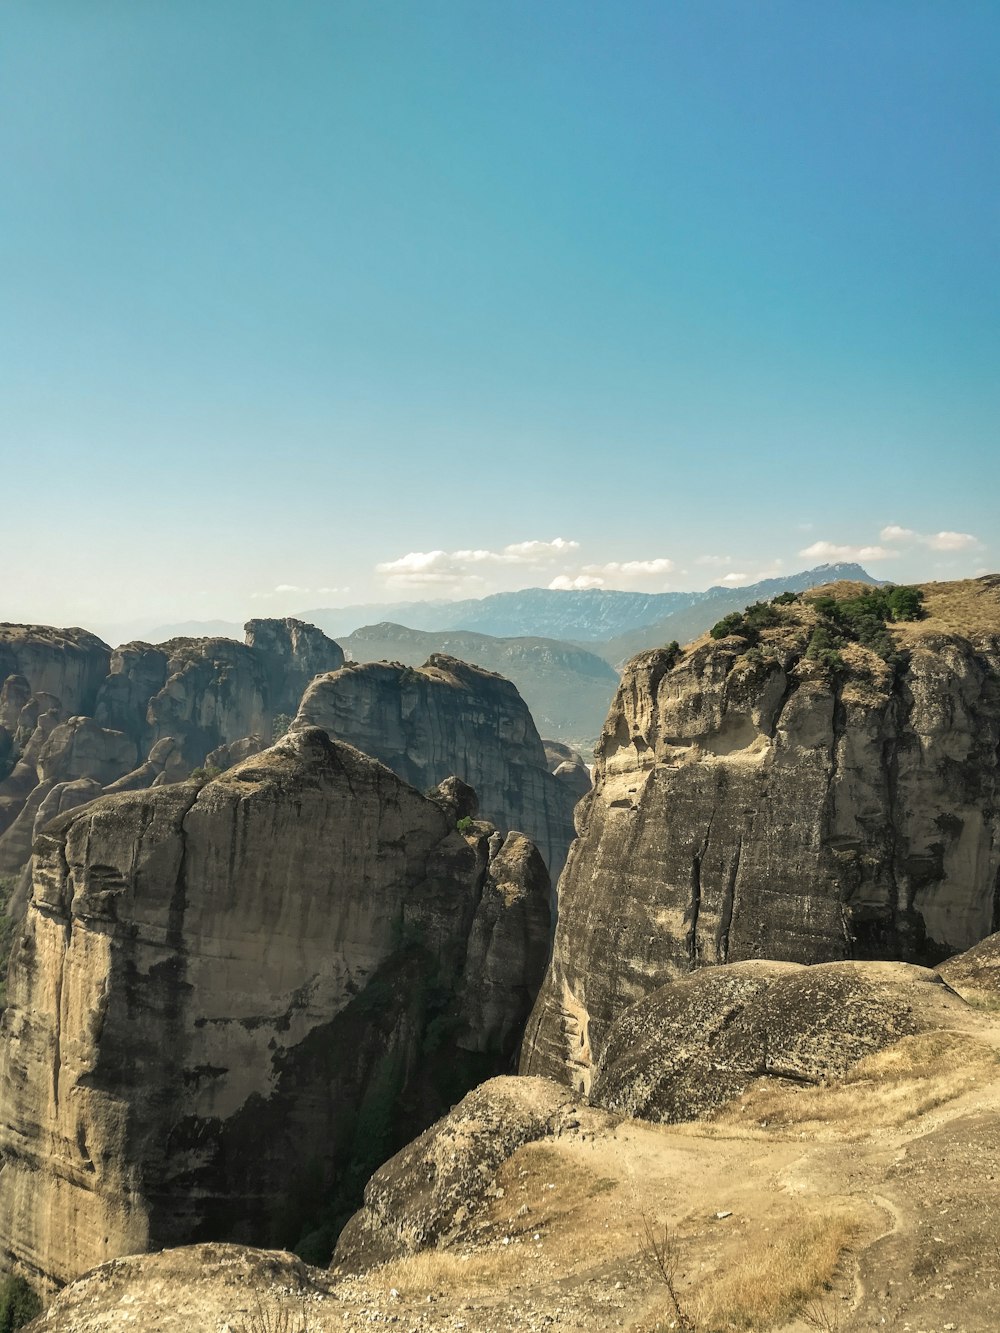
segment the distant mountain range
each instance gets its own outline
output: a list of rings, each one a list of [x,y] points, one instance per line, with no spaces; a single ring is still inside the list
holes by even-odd
[[[419,666],[434,652],[448,653],[511,678],[528,705],[542,735],[571,743],[586,752],[600,731],[617,685],[617,668],[641,650],[676,640],[682,644],[699,636],[728,613],[787,590],[797,591],[839,580],[877,583],[859,564],[829,564],[738,588],[716,586],[700,592],[637,593],[614,590],[570,590],[528,589],[457,602],[431,601],[309,609],[296,614],[337,640],[354,661],[392,660]],[[155,642],[177,637],[216,635],[242,639],[243,625],[221,621],[189,622],[157,627],[141,636]]]
[[[379,623],[393,623],[417,630],[466,630],[502,638],[530,636],[597,645],[626,635],[632,630],[659,625],[680,612],[703,605],[736,609],[785,589],[798,590],[841,579],[875,582],[859,564],[826,564],[791,575],[733,589],[718,585],[699,592],[644,593],[605,589],[559,590],[536,588],[494,594],[478,599],[359,604],[342,608],[310,608],[294,614],[338,639],[360,628]],[[175,637],[217,635],[243,639],[242,623],[213,620],[181,622],[141,631],[144,638],[156,642]],[[606,657],[604,648],[593,648]]]

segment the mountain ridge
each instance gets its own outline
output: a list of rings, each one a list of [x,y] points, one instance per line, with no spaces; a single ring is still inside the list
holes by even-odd
[[[333,637],[348,635],[366,626],[384,623],[404,624],[407,629],[426,631],[465,630],[501,638],[530,637],[565,640],[589,647],[646,626],[653,626],[678,610],[716,599],[764,596],[772,584],[777,592],[803,579],[802,587],[846,579],[877,583],[858,563],[825,564],[779,577],[730,588],[721,584],[699,591],[635,592],[617,589],[556,589],[536,587],[490,594],[482,598],[356,604],[345,607],[314,607],[295,612],[296,618],[306,620]],[[157,642],[176,637],[215,635],[230,631],[237,637],[242,637],[242,623],[214,620],[162,624],[145,629],[139,638]]]

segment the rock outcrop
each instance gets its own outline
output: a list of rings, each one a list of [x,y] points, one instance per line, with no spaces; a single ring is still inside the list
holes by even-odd
[[[800,1086],[843,1077],[854,1064],[910,1035],[965,1024],[965,1007],[932,970],[899,963],[843,962],[806,967],[791,963],[753,961],[702,970],[662,987],[623,1012],[612,1025],[591,1082],[584,1074],[587,1092],[597,1104],[620,1114],[664,1123],[704,1117],[760,1079],[773,1079]]]
[[[665,648],[641,654],[629,664],[599,744],[594,789],[577,808],[580,832],[560,884],[555,954],[526,1039],[522,1069],[584,1083],[603,1055],[612,1023],[632,1004],[688,972],[709,964],[764,958],[810,963],[853,957],[935,963],[995,930],[1000,908],[1000,578],[925,586],[926,619],[879,629],[872,649],[852,640],[831,651],[819,630],[829,621],[812,596],[768,609],[763,628],[699,641],[683,652]],[[858,596],[857,587],[834,585],[816,595]]]
[[[118,791],[177,780],[199,765],[225,755],[225,766],[268,745],[277,720],[287,727],[311,675],[339,667],[344,661],[340,647],[312,625],[290,619],[248,621],[245,644],[225,639],[179,639],[160,645],[132,643],[114,650],[84,631],[0,625],[0,874],[15,874],[25,865],[41,810],[55,787],[87,780],[102,790]]]
[[[1000,933],[994,933],[962,954],[954,956],[938,966],[937,970],[946,983],[965,1000],[988,1012],[1000,1011]]]
[[[583,1116],[605,1128],[614,1123],[613,1117],[580,1106],[575,1095],[544,1078],[494,1078],[472,1091],[445,1116],[376,1171],[365,1188],[364,1205],[351,1219],[338,1240],[333,1263],[338,1273],[353,1272],[442,1243],[479,1209],[500,1166],[524,1145],[559,1133],[563,1126],[578,1127]]]
[[[0,726],[11,734],[16,728],[20,711],[32,694],[46,694],[60,700],[66,716],[93,713],[98,690],[109,669],[111,648],[94,634],[79,628],[60,629],[44,626],[0,624]]]
[[[97,719],[105,725],[119,727],[133,736],[142,752],[168,735],[176,740],[191,767],[201,763],[211,751],[255,734],[270,739],[274,718],[294,715],[305,687],[313,675],[337,669],[345,660],[338,645],[312,626],[290,618],[283,620],[251,620],[246,624],[246,643],[223,638],[176,639],[160,645],[133,643],[116,650],[97,702]]]
[[[104,797],[48,823],[35,844],[32,902],[14,948],[0,1054],[0,1253],[46,1283],[60,1283],[113,1256],[206,1238],[329,1248],[338,1218],[373,1168],[477,1081],[508,1068],[546,961],[550,885],[540,855],[516,833],[505,838],[468,815],[467,836],[456,830],[455,811],[474,799],[455,783],[424,797],[375,760],[313,728],[300,729],[206,785],[190,782]]]
[[[567,786],[575,803],[590,792],[592,784],[590,773],[582,756],[570,746],[556,740],[545,738],[543,744],[549,771]]]
[[[572,811],[575,801],[571,789],[548,771],[544,748],[527,707],[510,680],[445,655],[433,655],[423,667],[413,668],[396,663],[348,664],[340,670],[314,679],[303,697],[294,726],[317,726],[376,757],[417,788],[425,789],[454,774],[474,788],[485,816],[502,830],[515,829],[527,835],[542,852],[554,883],[574,834]]]

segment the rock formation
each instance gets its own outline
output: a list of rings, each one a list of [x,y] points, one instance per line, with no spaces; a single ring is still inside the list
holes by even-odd
[[[226,639],[181,639],[158,645],[132,643],[113,651],[85,631],[0,625],[0,874],[15,874],[25,865],[42,808],[50,809],[53,789],[70,783],[62,808],[76,796],[84,800],[82,780],[95,785],[89,798],[103,790],[126,790],[182,778],[217,749],[228,764],[269,744],[276,719],[292,717],[311,675],[340,667],[344,657],[338,645],[312,626],[288,619],[248,621],[245,645]]]
[[[63,629],[41,626],[2,624],[0,630],[0,725],[10,734],[16,729],[20,708],[26,704],[31,694],[46,694],[59,699],[66,716],[92,713],[100,684],[108,672],[111,649],[95,635],[79,628]],[[19,683],[8,683],[11,676],[21,679]]]
[[[937,970],[947,985],[964,999],[988,1012],[1000,1011],[1000,933],[994,933],[964,953],[950,958],[940,965]]]
[[[546,738],[543,744],[549,771],[567,786],[576,802],[589,793],[592,785],[590,774],[582,756],[571,747],[558,741]]]
[[[353,1216],[339,1238],[333,1261],[338,1272],[353,1272],[445,1241],[483,1202],[499,1167],[524,1145],[559,1133],[564,1126],[578,1127],[582,1116],[604,1128],[614,1124],[614,1117],[579,1106],[578,1099],[566,1089],[544,1078],[498,1078],[490,1080],[469,1093],[456,1107],[376,1171],[365,1188],[363,1207]]]
[[[587,1092],[596,1103],[620,1114],[655,1121],[681,1121],[703,1117],[746,1090],[757,1079],[772,1079],[800,1086],[843,1077],[856,1062],[916,1033],[963,1025],[965,1007],[935,972],[906,964],[850,961],[806,967],[791,963],[752,961],[705,969],[666,985],[625,1010],[613,1023],[591,1082],[582,1070]]]
[[[530,714],[512,683],[498,675],[444,655],[433,655],[423,667],[413,668],[394,663],[348,664],[340,670],[314,679],[303,697],[294,727],[316,726],[374,756],[419,789],[426,789],[453,773],[474,788],[485,816],[500,828],[521,830],[540,848],[555,882],[573,835],[573,790],[549,772],[544,749]]]
[[[209,751],[255,734],[270,739],[273,720],[280,715],[294,716],[305,687],[314,674],[337,669],[345,660],[338,645],[312,626],[290,618],[283,620],[252,620],[247,623],[245,644],[223,638],[177,639],[158,646],[136,643],[117,649],[111,659],[110,672],[99,693],[96,716],[105,725],[116,726],[131,734],[144,754],[158,739],[174,737],[191,767],[203,762]]]
[[[976,942],[997,926],[1000,877],[1000,578],[925,586],[925,619],[864,630],[873,648],[854,640],[829,649],[831,616],[813,596],[858,597],[858,587],[837,585],[762,613],[738,633],[700,640],[683,653],[660,648],[630,662],[598,746],[594,790],[577,809],[580,833],[561,881],[553,960],[526,1038],[522,1070],[585,1083],[603,1055],[611,1026],[626,1008],[670,981],[707,964],[766,958],[805,963],[856,957],[933,963]]]
[[[191,782],[106,796],[49,822],[35,844],[32,902],[14,949],[0,1055],[0,1253],[46,1283],[60,1283],[113,1256],[202,1238],[321,1246],[370,1170],[477,1081],[508,1067],[546,962],[549,883],[540,855],[517,833],[504,838],[474,817],[474,795],[455,781],[424,797],[375,760],[313,728],[303,728],[206,785]]]

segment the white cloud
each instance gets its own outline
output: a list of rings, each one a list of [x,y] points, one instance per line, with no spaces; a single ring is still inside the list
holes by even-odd
[[[808,558],[843,561],[877,561],[895,558],[899,553],[880,545],[869,545],[859,546],[844,544],[839,544],[820,540],[801,550],[798,555]]]
[[[579,550],[579,542],[557,538],[550,541],[528,541],[507,545],[497,558],[505,563],[540,563]]]
[[[599,565],[591,564],[582,566],[583,574],[607,578],[622,577],[628,579],[651,577],[658,577],[670,572],[675,568],[673,561],[664,557],[646,560],[636,560],[621,562],[614,561]]]
[[[883,527],[879,535],[881,540],[890,542],[897,541],[910,541],[917,539],[918,535],[914,530],[908,529],[894,524]]]
[[[942,531],[922,539],[933,550],[946,551],[954,551],[965,550],[981,545],[980,541],[972,534],[948,531]]]
[[[549,541],[536,540],[510,544],[497,551],[486,549],[461,549],[449,552],[440,549],[427,552],[411,552],[394,560],[378,563],[374,569],[391,585],[401,587],[437,586],[457,588],[465,584],[482,584],[484,580],[477,570],[483,567],[540,566],[563,558],[579,549],[578,542],[557,537]]]
[[[558,590],[573,590],[597,588],[605,586],[604,579],[598,576],[583,574],[573,577],[566,575],[560,575],[554,578],[548,585],[549,589]]]
[[[938,551],[957,551],[966,550],[983,545],[973,534],[945,530],[930,534],[921,534],[913,530],[893,524],[885,526],[881,531],[880,536],[883,541],[916,543]]]
[[[733,563],[733,558],[728,555],[721,555],[707,554],[696,558],[696,564],[712,567],[725,568]]]
[[[750,580],[748,574],[744,572],[731,572],[722,577],[721,582],[723,585],[737,586],[745,584]]]

